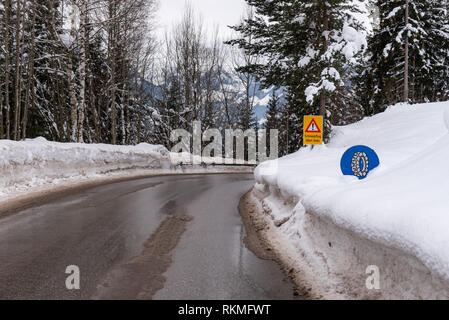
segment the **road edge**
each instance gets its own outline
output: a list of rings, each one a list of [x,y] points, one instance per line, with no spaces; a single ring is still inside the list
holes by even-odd
[[[127,181],[161,176],[190,175],[238,174],[246,173],[250,174],[254,171],[252,167],[234,167],[230,166],[218,169],[217,167],[209,168],[197,168],[181,167],[170,169],[151,169],[125,170],[106,175],[95,177],[87,177],[83,179],[68,180],[59,184],[50,184],[38,187],[32,188],[18,194],[5,196],[0,201],[0,220],[6,217],[39,204],[44,204],[56,199],[81,191],[99,186]]]
[[[275,238],[269,222],[262,214],[263,211],[253,193],[253,188],[240,199],[238,208],[246,231],[246,235],[244,241],[245,245],[259,258],[276,262],[280,267],[285,277],[291,281],[294,287],[294,296],[309,300],[317,300],[323,297],[320,293],[313,290],[313,282],[306,278],[300,268],[288,258],[282,250],[279,250],[280,246],[274,243]]]

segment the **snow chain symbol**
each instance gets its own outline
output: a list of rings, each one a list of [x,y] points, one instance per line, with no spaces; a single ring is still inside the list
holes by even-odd
[[[344,153],[341,159],[340,164],[341,170],[344,175],[352,176],[356,176],[360,180],[365,179],[368,175],[370,171],[378,167],[380,163],[378,156],[375,151],[368,147],[362,145],[358,145],[350,148]]]
[[[366,177],[368,173],[369,169],[369,160],[367,154],[364,152],[358,152],[354,154],[354,155],[351,162],[351,167],[354,175],[358,177]]]

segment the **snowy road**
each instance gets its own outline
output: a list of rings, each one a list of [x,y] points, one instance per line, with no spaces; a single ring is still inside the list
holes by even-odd
[[[259,259],[244,246],[243,241],[245,233],[237,208],[241,196],[250,189],[254,182],[251,175],[235,174],[231,175],[202,175],[155,177],[105,185],[84,190],[63,198],[28,209],[0,220],[0,299],[88,299],[92,298],[157,299],[293,299],[293,286],[284,277],[278,265],[271,261]],[[80,290],[70,290],[66,289],[66,268],[71,265],[80,267]]]

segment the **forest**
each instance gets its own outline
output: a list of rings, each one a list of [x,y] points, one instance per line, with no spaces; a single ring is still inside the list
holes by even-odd
[[[202,129],[279,129],[280,155],[292,153],[302,146],[303,115],[319,114],[325,117],[326,140],[332,135],[332,126],[348,124],[383,111],[389,106],[401,102],[413,104],[449,100],[449,2],[445,0],[313,0],[246,0],[249,8],[242,15],[241,22],[233,26],[234,36],[227,40],[217,30],[207,30],[191,3],[186,3],[183,18],[159,39],[156,34],[158,4],[156,0],[0,0],[0,139],[20,140],[42,136],[51,141],[132,145],[144,142],[171,147],[170,132],[180,128],[190,131],[194,121],[201,121]],[[256,90],[269,90],[271,96],[264,119],[256,119],[254,112]]]

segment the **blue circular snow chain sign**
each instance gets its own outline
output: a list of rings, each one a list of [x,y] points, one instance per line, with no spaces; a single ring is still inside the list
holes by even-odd
[[[375,151],[368,147],[360,145],[352,147],[345,152],[341,160],[341,170],[344,175],[352,175],[357,177],[360,179],[365,179],[370,171],[379,166],[380,161]]]

